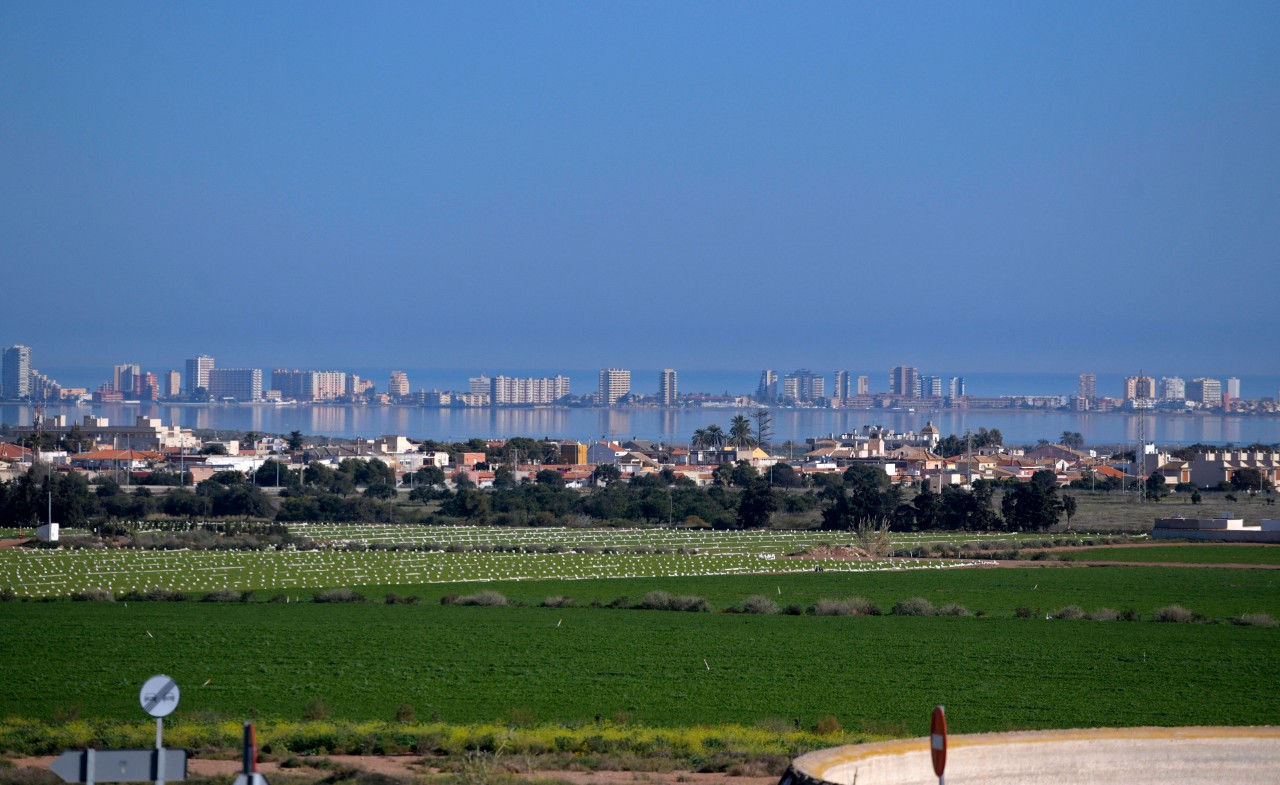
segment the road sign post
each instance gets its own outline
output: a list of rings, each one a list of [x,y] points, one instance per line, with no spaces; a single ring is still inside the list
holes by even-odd
[[[162,734],[164,718],[178,706],[179,692],[176,682],[168,676],[158,675],[147,680],[140,693],[140,702],[144,710],[156,719],[156,741],[154,749],[130,750],[74,750],[63,753],[51,763],[50,769],[66,782],[92,785],[102,782],[142,782],[153,781],[158,785],[186,780],[188,754],[186,750],[169,750],[164,748]]]
[[[946,761],[947,743],[947,732],[944,706],[938,705],[933,711],[931,723],[931,757],[934,770],[939,779],[939,785],[945,785],[944,773]]]
[[[145,682],[140,692],[140,702],[145,711],[156,719],[156,739],[155,746],[158,759],[155,781],[156,785],[165,785],[165,751],[162,738],[163,718],[176,709],[179,699],[179,690],[175,680],[163,674],[152,677]]]

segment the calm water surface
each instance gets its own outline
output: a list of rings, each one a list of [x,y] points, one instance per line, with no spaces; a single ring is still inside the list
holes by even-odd
[[[603,437],[687,441],[694,430],[715,423],[726,429],[732,416],[753,410],[721,409],[436,409],[432,408],[324,405],[306,406],[178,406],[159,404],[105,404],[99,405],[50,407],[48,414],[65,414],[69,422],[81,420],[86,413],[109,418],[112,423],[130,423],[140,414],[198,429],[287,433],[297,429],[305,434],[338,437],[373,437],[394,433],[416,439],[453,440],[520,436],[589,440]],[[917,430],[932,420],[944,435],[995,428],[1001,431],[1007,443],[1033,443],[1042,438],[1054,441],[1064,431],[1080,432],[1087,443],[1107,444],[1136,442],[1139,421],[1135,415],[1108,413],[966,411],[810,410],[775,409],[773,426],[775,443],[860,429],[863,425],[878,425],[898,430]],[[1145,424],[1146,440],[1171,445],[1199,442],[1219,444],[1280,443],[1280,417],[1148,415]],[[0,422],[12,425],[30,425],[34,413],[31,405],[1,404]]]

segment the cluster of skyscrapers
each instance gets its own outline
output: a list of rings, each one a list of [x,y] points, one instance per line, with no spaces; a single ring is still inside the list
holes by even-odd
[[[754,397],[761,402],[791,404],[820,403],[828,400],[843,403],[867,398],[872,395],[869,375],[853,375],[851,371],[839,371],[834,374],[832,394],[827,396],[825,377],[806,369],[800,369],[780,377],[776,370],[764,369]],[[903,365],[892,368],[889,377],[889,396],[897,398],[958,398],[966,395],[964,378],[960,377],[943,378],[938,376],[922,376],[916,367]]]
[[[1241,400],[1241,387],[1239,377],[1229,377],[1224,384],[1221,380],[1207,377],[1197,377],[1188,381],[1176,376],[1167,376],[1157,379],[1144,373],[1124,378],[1122,396],[1118,400],[1119,405],[1131,408],[1185,407],[1189,404],[1206,408],[1229,408],[1231,402]],[[1079,376],[1078,393],[1075,400],[1077,409],[1083,410],[1115,408],[1117,399],[1097,396],[1097,374],[1085,373]]]

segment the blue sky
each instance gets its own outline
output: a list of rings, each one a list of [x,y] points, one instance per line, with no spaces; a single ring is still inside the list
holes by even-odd
[[[879,368],[901,363],[976,371],[1273,373],[1280,230],[1280,3],[1259,3],[131,3],[9,2],[0,5],[0,248],[5,309],[0,342],[35,346],[37,367],[135,362],[167,368],[202,350],[228,366]]]

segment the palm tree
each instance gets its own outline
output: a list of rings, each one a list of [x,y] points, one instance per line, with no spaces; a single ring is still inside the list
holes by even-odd
[[[708,447],[709,441],[708,435],[706,429],[699,428],[694,431],[691,441],[691,448],[696,449]]]
[[[707,447],[714,449],[720,449],[726,442],[726,435],[718,424],[711,424],[705,429],[707,441]]]
[[[749,448],[755,446],[755,440],[752,435],[752,424],[750,419],[744,415],[740,414],[732,417],[728,442],[730,446],[738,448]]]

